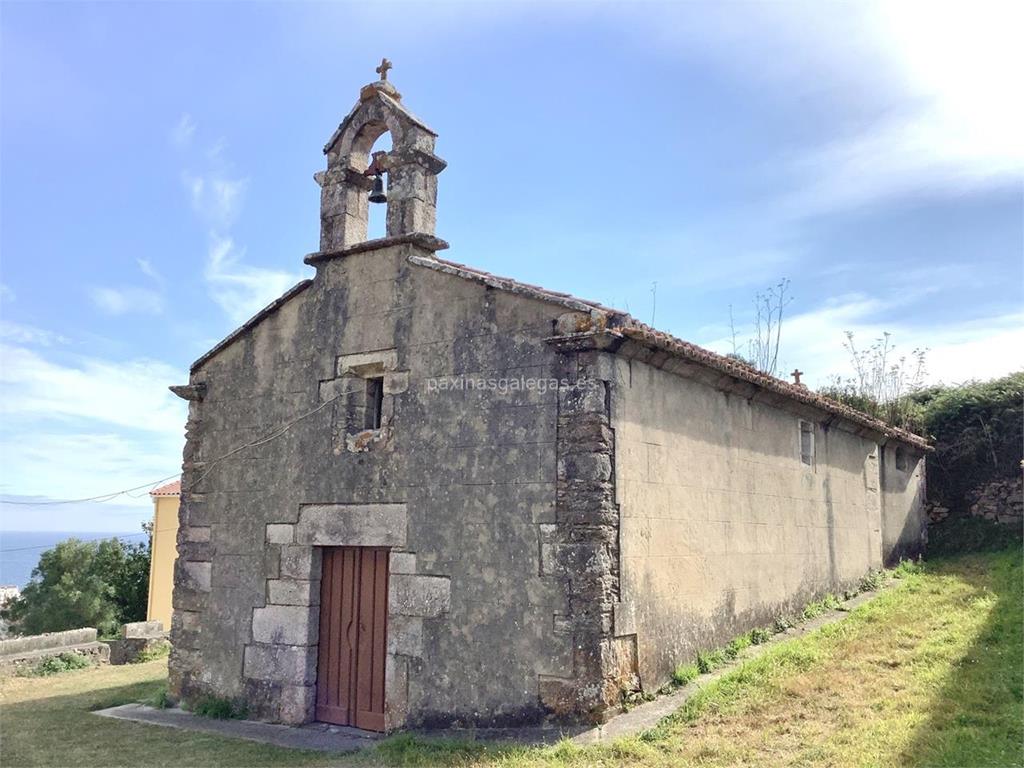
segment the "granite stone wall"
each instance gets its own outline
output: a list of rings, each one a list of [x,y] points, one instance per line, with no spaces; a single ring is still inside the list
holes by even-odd
[[[320,262],[316,279],[194,370],[187,430],[172,633],[171,690],[184,699],[207,693],[245,701],[254,717],[297,724],[313,718],[318,633],[320,556],[323,546],[362,545],[391,547],[386,699],[388,727],[453,723],[504,724],[540,720],[551,712],[541,695],[544,680],[574,678],[573,633],[563,626],[569,610],[561,576],[544,561],[550,526],[556,525],[559,387],[511,388],[510,381],[557,379],[564,361],[544,340],[551,332],[559,308],[416,265],[409,256],[430,260],[430,252],[405,241]],[[360,385],[368,374],[385,379],[381,428],[368,431],[351,413],[363,406]]]

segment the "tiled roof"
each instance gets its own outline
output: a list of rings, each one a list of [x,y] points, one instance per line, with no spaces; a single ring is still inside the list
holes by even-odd
[[[161,486],[150,491],[150,495],[154,497],[173,496],[179,496],[181,492],[181,482],[180,479]]]
[[[598,302],[492,274],[463,264],[442,259],[432,253],[424,256],[414,254],[407,257],[411,263],[480,283],[493,288],[560,305],[576,312],[590,313],[595,321],[592,328],[640,343],[705,366],[801,403],[810,405],[877,432],[925,450],[931,450],[927,440],[920,436],[892,426],[863,412],[812,391],[807,388],[764,373],[744,363],[711,351],[658,330],[634,318],[627,312],[606,306]],[[309,264],[358,252],[396,244],[413,243],[430,252],[448,247],[446,242],[423,235],[406,235],[361,243],[339,252],[310,254],[305,261]],[[265,308],[191,365],[193,373],[205,362],[291,298],[311,285],[313,280],[303,280]],[[152,495],[172,495],[180,491],[161,494],[159,489]]]
[[[563,305],[576,311],[595,312],[605,316],[605,324],[602,331],[626,338],[702,365],[796,401],[816,407],[857,424],[925,450],[931,450],[927,440],[918,435],[892,426],[872,416],[806,388],[764,373],[745,363],[711,351],[658,330],[634,318],[626,312],[608,307],[596,302],[495,275],[464,265],[435,257],[427,258],[414,256],[409,259],[414,263],[483,283],[494,288],[504,290]]]

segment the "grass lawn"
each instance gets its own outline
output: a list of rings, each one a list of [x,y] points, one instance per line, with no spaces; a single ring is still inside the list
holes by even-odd
[[[1023,764],[1024,600],[1020,549],[938,559],[903,577],[899,585],[841,621],[802,638],[780,644],[706,688],[652,732],[609,744],[583,748],[564,743],[552,747],[524,748],[452,742],[427,742],[402,735],[388,740],[373,751],[349,757],[287,751],[259,744],[94,717],[89,710],[155,696],[164,686],[165,662],[71,672],[49,678],[11,678],[0,683],[0,763],[4,766],[243,766],[292,765],[705,766],[825,765],[832,766],[1007,766]]]

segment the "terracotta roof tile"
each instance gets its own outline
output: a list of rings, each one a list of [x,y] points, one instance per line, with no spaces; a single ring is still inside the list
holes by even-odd
[[[674,355],[685,358],[806,404],[811,405],[886,435],[926,450],[931,450],[927,440],[919,435],[893,427],[874,417],[804,387],[764,373],[749,365],[711,351],[658,330],[638,320],[627,313],[592,301],[504,277],[496,276],[469,266],[436,257],[426,258],[414,256],[409,261],[479,281],[495,287],[558,303],[576,310],[590,310],[608,315],[608,331],[660,349]]]
[[[154,497],[173,496],[179,496],[181,492],[181,482],[180,479],[161,486],[150,491],[150,495]]]

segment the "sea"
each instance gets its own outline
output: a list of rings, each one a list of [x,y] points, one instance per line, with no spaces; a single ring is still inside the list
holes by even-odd
[[[0,586],[12,585],[22,589],[28,582],[42,552],[69,538],[76,538],[84,541],[120,538],[128,542],[139,542],[144,540],[144,534],[137,532],[116,533],[88,532],[40,532],[0,531]]]

